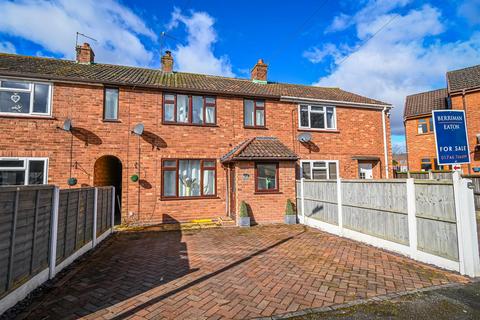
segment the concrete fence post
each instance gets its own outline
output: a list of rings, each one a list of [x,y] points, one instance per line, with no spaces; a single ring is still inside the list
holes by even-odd
[[[408,227],[409,242],[410,250],[410,254],[412,258],[416,259],[417,253],[417,244],[418,246],[417,237],[417,229],[416,210],[415,185],[413,177],[406,180],[407,198]]]
[[[455,204],[455,209],[457,225],[457,231],[459,255],[460,273],[472,277],[480,276],[480,259],[477,232],[476,213],[475,211],[473,190],[471,188],[471,180],[461,178],[459,172],[454,172],[452,177],[453,181]]]
[[[300,181],[300,199],[301,213],[301,217],[299,217],[299,219],[300,223],[305,224],[305,217],[304,200],[304,178],[302,177]]]
[[[92,248],[96,246],[97,242],[97,224],[98,204],[98,189],[96,186],[94,189],[94,201],[93,220],[92,239]]]
[[[57,239],[58,225],[59,203],[59,199],[60,193],[59,187],[55,186],[53,190],[52,210],[51,213],[51,226],[50,230],[51,236],[50,235],[49,266],[49,279],[53,279],[55,275],[56,263],[56,259]]]
[[[343,217],[342,198],[342,188],[341,184],[342,182],[340,177],[338,177],[337,180],[336,184],[337,188],[337,204],[338,220],[339,234],[342,235],[343,233]]]
[[[115,209],[115,195],[116,197],[115,191],[116,191],[114,186],[112,186],[112,199],[111,203],[112,207],[111,216],[111,232],[113,232],[114,228]]]

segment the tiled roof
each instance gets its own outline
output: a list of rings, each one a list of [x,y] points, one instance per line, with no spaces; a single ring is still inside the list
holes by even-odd
[[[443,109],[447,109],[447,104],[446,99],[448,95],[447,89],[440,89],[411,95],[406,97],[406,100],[404,114],[404,118],[431,113],[432,110]]]
[[[480,87],[480,65],[470,67],[466,68],[447,72],[447,77],[448,87],[450,92],[465,89],[469,89],[477,87]]]
[[[279,98],[285,96],[371,104],[380,105],[388,105],[387,103],[365,97],[336,88],[298,85],[270,82],[266,84],[255,83],[250,80],[181,72],[165,73],[160,70],[107,64],[80,64],[75,61],[34,57],[0,53],[0,75],[38,78],[42,79],[72,81],[98,83],[114,85],[127,85],[184,91],[239,95],[246,96]]]
[[[280,141],[274,137],[255,137],[242,142],[221,158],[221,162],[248,160],[297,160],[298,156]]]

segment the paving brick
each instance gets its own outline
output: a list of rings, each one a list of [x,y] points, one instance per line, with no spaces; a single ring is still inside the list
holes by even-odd
[[[187,234],[179,232],[118,233],[109,239],[88,259],[81,262],[72,270],[75,274],[69,278],[69,274],[55,280],[52,290],[37,298],[27,309],[28,319],[111,318],[120,315],[125,318],[150,319],[242,319],[250,317],[264,317],[311,308],[323,307],[388,294],[394,294],[410,288],[423,288],[447,283],[468,281],[464,277],[428,266],[360,243],[301,226],[270,225],[245,229],[233,228],[209,229]]]

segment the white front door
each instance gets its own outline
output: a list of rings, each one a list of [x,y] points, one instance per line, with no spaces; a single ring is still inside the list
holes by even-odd
[[[373,179],[373,172],[372,163],[359,163],[359,175],[360,179]]]

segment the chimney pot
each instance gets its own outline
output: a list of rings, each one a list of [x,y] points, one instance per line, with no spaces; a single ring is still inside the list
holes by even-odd
[[[171,51],[167,50],[163,56],[161,58],[161,67],[163,72],[167,73],[171,73],[173,72],[173,68],[174,60],[171,54]]]
[[[92,49],[89,44],[90,43],[85,43],[82,45],[77,45],[76,50],[76,61],[79,63],[90,64],[94,63],[94,59],[95,55]]]
[[[268,65],[264,63],[263,59],[258,59],[258,61],[252,70],[251,75],[251,79],[253,82],[262,83],[267,83],[267,77]]]

